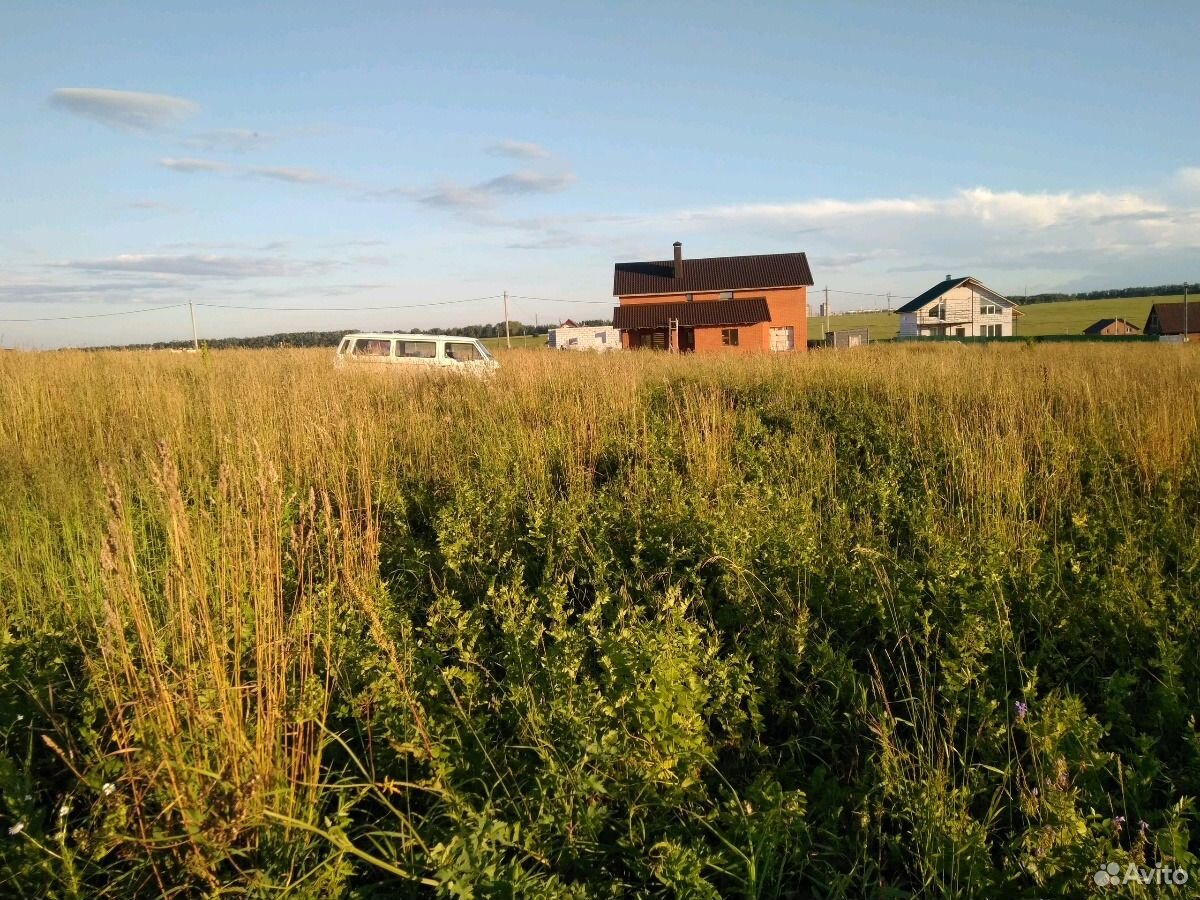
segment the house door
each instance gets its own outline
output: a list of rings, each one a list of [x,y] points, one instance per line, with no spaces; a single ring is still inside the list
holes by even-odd
[[[786,327],[772,327],[770,330],[770,350],[774,352],[781,351],[789,351],[794,349],[794,327],[788,326]]]
[[[695,328],[681,328],[679,331],[679,348],[680,352],[695,352]]]

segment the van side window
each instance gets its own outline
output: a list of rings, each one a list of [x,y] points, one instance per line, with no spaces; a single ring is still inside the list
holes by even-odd
[[[391,341],[384,339],[356,339],[352,355],[361,356],[386,357],[390,355],[391,351]]]
[[[445,356],[453,359],[458,362],[468,362],[481,360],[482,356],[474,343],[458,342],[447,342],[445,346]]]
[[[436,358],[436,343],[432,341],[398,341],[396,356],[406,358]]]

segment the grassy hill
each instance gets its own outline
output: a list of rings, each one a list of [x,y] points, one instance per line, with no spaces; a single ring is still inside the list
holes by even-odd
[[[1181,301],[1180,297],[1150,297],[1040,303],[1024,307],[1016,327],[1017,335],[1078,334],[1095,321],[1102,318],[1122,317],[1142,327],[1153,303]],[[830,329],[868,328],[872,339],[882,340],[895,337],[899,327],[899,315],[893,312],[872,312],[834,315],[830,317]],[[824,332],[824,320],[813,316],[809,321],[809,338],[816,338]]]

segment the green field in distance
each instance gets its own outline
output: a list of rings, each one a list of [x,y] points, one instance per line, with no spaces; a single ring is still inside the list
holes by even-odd
[[[1065,301],[1032,304],[1021,309],[1022,314],[1017,320],[1016,335],[1079,334],[1091,324],[1102,318],[1124,318],[1142,328],[1153,302],[1181,302],[1182,296]],[[837,330],[867,327],[872,340],[892,339],[898,333],[900,317],[894,312],[879,311],[875,312],[835,314],[829,318],[830,330]],[[819,338],[824,333],[824,320],[819,317],[809,317],[809,339]],[[1200,305],[1196,310],[1200,316]]]

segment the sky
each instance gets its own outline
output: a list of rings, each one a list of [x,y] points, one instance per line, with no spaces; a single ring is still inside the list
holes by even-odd
[[[512,318],[530,323],[611,316],[614,262],[668,258],[677,239],[687,257],[802,251],[835,310],[874,307],[920,292],[949,274],[971,274],[1008,295],[1167,283],[1200,278],[1200,65],[1192,3],[1035,2],[586,3],[223,2],[192,3],[4,0],[0,22],[0,346],[49,347],[189,338],[192,302],[200,339],[318,329],[418,328],[501,321],[506,290]]]

